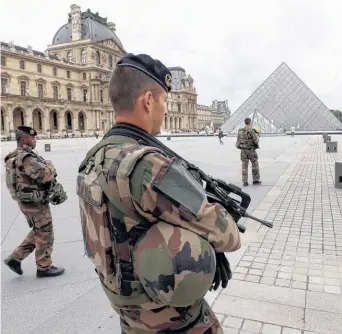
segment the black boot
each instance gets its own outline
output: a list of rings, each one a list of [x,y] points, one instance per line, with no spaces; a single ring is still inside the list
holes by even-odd
[[[21,262],[16,260],[10,256],[9,256],[3,260],[4,264],[8,266],[11,270],[19,275],[22,275],[23,273],[23,271],[21,267]]]
[[[259,180],[260,181],[253,181],[253,184],[256,185],[260,184],[263,182]]]
[[[47,270],[37,270],[37,272],[36,276],[41,278],[44,277],[51,277],[58,276],[63,274],[65,270],[63,267],[58,267],[52,266]]]

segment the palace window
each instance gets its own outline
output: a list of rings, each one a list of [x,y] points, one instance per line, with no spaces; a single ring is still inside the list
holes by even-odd
[[[103,90],[100,90],[100,100],[102,104],[103,102]]]
[[[109,67],[109,68],[113,68],[113,58],[110,54],[108,59]]]
[[[41,130],[42,130],[42,116],[40,110],[38,113],[38,129]]]
[[[72,56],[71,52],[68,52],[67,55],[67,60],[68,62],[72,62]]]
[[[43,98],[44,96],[44,87],[42,83],[40,83],[37,85],[38,91],[38,96],[39,98]]]
[[[1,78],[1,92],[2,94],[6,94],[7,92],[8,83],[8,79],[6,78]]]
[[[81,52],[81,62],[82,64],[86,64],[86,51],[84,48]]]
[[[87,102],[87,89],[84,89],[83,92],[83,101],[86,102]]]
[[[6,66],[6,60],[5,56],[1,56],[1,66]]]
[[[65,73],[67,74],[67,78],[70,79],[70,71],[69,70]]]
[[[87,78],[87,77],[86,73],[83,73],[83,80],[86,80]]]
[[[53,67],[53,75],[56,76],[57,76],[57,68],[55,67]]]
[[[71,101],[72,97],[72,92],[71,88],[67,88],[67,100]]]
[[[20,69],[24,70],[25,68],[25,64],[24,60],[20,60]]]
[[[96,64],[99,65],[100,65],[100,52],[98,51],[96,51]]]
[[[38,63],[37,66],[37,71],[38,73],[42,73],[42,67],[40,63]]]
[[[53,86],[53,97],[54,99],[58,99],[58,86],[54,85],[56,86]]]
[[[20,88],[21,96],[26,96],[26,83],[25,81],[21,81],[20,84]]]

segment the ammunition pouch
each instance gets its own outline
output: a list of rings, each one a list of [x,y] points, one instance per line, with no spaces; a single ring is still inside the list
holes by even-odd
[[[55,183],[52,187],[52,188],[49,192],[47,198],[48,202],[54,205],[59,205],[66,201],[68,197],[67,196],[65,191],[64,190],[63,186],[59,183]]]
[[[27,192],[19,191],[18,191],[16,196],[18,200],[18,202],[26,204],[35,204],[42,203],[46,198],[46,192],[44,191],[32,190]]]

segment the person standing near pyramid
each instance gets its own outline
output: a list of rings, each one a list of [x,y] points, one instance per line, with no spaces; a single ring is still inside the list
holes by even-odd
[[[259,138],[254,130],[251,126],[251,118],[246,118],[244,122],[245,124],[244,128],[239,129],[237,138],[236,147],[241,150],[242,172],[242,181],[244,186],[248,186],[248,164],[250,160],[252,165],[252,170],[253,184],[256,185],[261,184],[260,178],[260,174],[258,160],[258,156],[256,151],[259,147]]]

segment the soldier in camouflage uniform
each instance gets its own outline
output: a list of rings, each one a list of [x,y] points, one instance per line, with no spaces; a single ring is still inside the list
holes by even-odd
[[[32,150],[36,144],[36,132],[33,128],[26,126],[19,126],[16,132],[17,148],[5,157],[6,179],[7,186],[11,193],[12,197],[16,200],[29,225],[32,229],[23,241],[4,261],[7,266],[18,275],[22,275],[21,261],[23,260],[35,250],[35,255],[37,270],[36,277],[46,277],[57,276],[63,274],[65,268],[52,266],[51,255],[53,248],[54,236],[51,213],[49,204],[46,198],[47,193],[46,191],[50,186],[51,181],[55,178],[56,171],[51,161],[45,160],[36,156]]]
[[[119,61],[112,75],[109,86],[110,98],[116,114],[116,123],[101,142],[91,149],[80,166],[77,181],[77,192],[80,202],[80,214],[86,254],[93,262],[103,288],[113,308],[120,316],[122,333],[131,334],[167,333],[212,334],[224,334],[221,325],[203,297],[212,286],[218,255],[238,250],[241,246],[239,231],[231,215],[218,203],[209,203],[201,184],[174,160],[169,158],[159,149],[144,145],[141,141],[117,132],[119,127],[125,125],[138,132],[153,136],[160,133],[162,123],[167,113],[166,101],[171,87],[171,73],[163,64],[147,55],[128,54]]]
[[[252,170],[253,184],[257,185],[261,183],[260,178],[260,174],[258,162],[258,155],[256,151],[259,147],[259,139],[254,130],[251,126],[251,119],[246,117],[245,122],[245,127],[240,129],[239,129],[237,138],[236,147],[241,150],[242,172],[242,181],[244,186],[248,186],[248,164],[250,160],[252,165]]]

